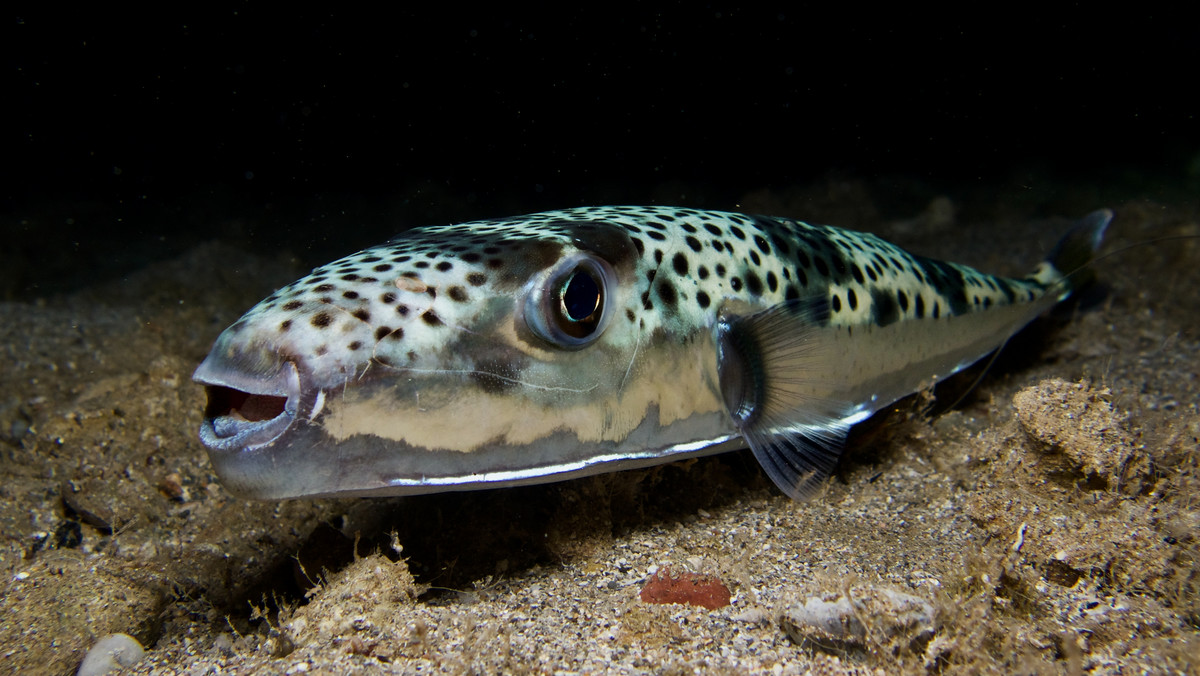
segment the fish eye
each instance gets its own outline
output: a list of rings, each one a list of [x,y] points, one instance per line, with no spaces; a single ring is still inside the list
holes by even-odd
[[[603,260],[587,254],[578,254],[558,263],[527,297],[526,320],[530,328],[544,340],[566,349],[579,349],[596,340],[604,330],[612,313],[609,295],[615,287],[615,276],[610,266]]]
[[[603,308],[603,294],[599,283],[589,270],[578,266],[570,275],[559,292],[559,312],[556,317],[559,328],[576,338],[582,338],[594,332]]]

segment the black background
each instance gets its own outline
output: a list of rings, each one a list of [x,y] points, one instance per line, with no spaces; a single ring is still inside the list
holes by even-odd
[[[1123,15],[1078,8],[1028,13],[1000,5],[965,15],[910,11],[881,15],[862,6],[836,15],[799,5],[758,11],[705,3],[641,9],[478,10],[456,5],[308,10],[241,4],[189,12],[30,12],[7,17],[1,33],[4,62],[0,220],[7,244],[31,258],[58,239],[86,261],[91,279],[116,274],[217,236],[261,252],[288,249],[313,263],[369,245],[412,225],[595,203],[654,201],[664,183],[684,185],[677,202],[732,209],[744,191],[844,176],[885,185],[892,179],[927,183],[931,192],[950,192],[1027,172],[1101,182],[1136,176],[1141,184],[1195,180],[1200,143],[1196,104],[1197,30],[1182,18],[1129,6]],[[4,288],[10,298],[70,288],[60,264],[28,267]]]

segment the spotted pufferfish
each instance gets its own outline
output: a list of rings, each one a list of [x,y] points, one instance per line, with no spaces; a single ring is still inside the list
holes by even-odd
[[[910,254],[876,236],[787,219],[669,207],[592,207],[410,230],[389,242],[334,261],[267,297],[221,334],[193,377],[207,388],[208,406],[199,434],[224,485],[238,496],[268,498],[328,495],[400,495],[542,483],[748,447],[782,492],[799,500],[833,469],[850,427],[880,409],[977,361],[1070,292],[1101,242],[1113,213],[1102,209],[1082,219],[1033,273],[1021,279],[986,275],[969,267]]]

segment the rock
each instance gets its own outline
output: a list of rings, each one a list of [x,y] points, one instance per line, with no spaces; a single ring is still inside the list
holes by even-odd
[[[114,633],[101,638],[86,654],[77,672],[77,676],[96,676],[134,665],[144,657],[145,651],[139,642],[131,636],[121,633]]]
[[[1116,411],[1107,398],[1111,393],[1106,389],[1093,389],[1087,381],[1071,383],[1058,379],[1048,379],[1016,394],[1013,401],[1021,428],[1041,457],[1043,471],[1053,476],[1072,476],[1097,483],[1099,488],[1116,488],[1126,493],[1137,494],[1151,475],[1149,460],[1140,450],[1125,424],[1125,416]]]
[[[899,639],[909,643],[929,639],[936,631],[933,606],[922,598],[887,588],[855,587],[849,594],[831,593],[786,605],[779,614],[780,625],[790,638],[799,645],[832,654],[843,654],[864,650],[873,642],[883,644]]]

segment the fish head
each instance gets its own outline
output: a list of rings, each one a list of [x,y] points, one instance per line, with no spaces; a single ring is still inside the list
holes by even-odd
[[[568,473],[627,442],[644,422],[648,404],[630,409],[621,392],[646,374],[634,367],[639,351],[648,348],[642,298],[642,250],[625,227],[603,220],[576,220],[548,215],[538,219],[493,221],[415,229],[389,242],[330,263],[268,297],[222,333],[193,377],[207,388],[208,403],[200,436],[224,485],[237,495],[264,499],[316,495],[395,495],[535,482],[559,468]],[[659,396],[648,392],[642,397],[647,403]]]

